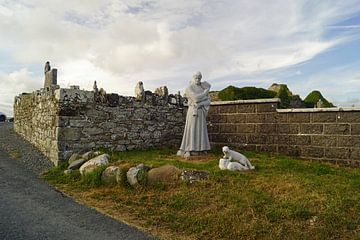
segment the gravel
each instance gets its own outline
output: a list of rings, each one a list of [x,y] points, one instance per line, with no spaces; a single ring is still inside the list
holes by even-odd
[[[34,172],[39,175],[55,166],[50,160],[31,144],[25,140],[19,135],[14,132],[13,127],[13,123],[5,122],[0,122],[0,147],[10,154],[15,153],[19,156],[15,158],[16,161],[20,161],[24,166],[26,168]]]

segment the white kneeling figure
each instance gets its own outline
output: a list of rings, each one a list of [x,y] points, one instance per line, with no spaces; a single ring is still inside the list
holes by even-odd
[[[229,147],[225,146],[222,148],[224,155],[223,159],[229,159],[230,163],[232,161],[237,162],[245,167],[245,169],[255,169],[255,168],[251,163],[245,156],[240,153],[229,149]]]
[[[241,164],[237,162],[232,162],[228,159],[224,158],[221,158],[219,161],[219,168],[222,170],[228,170],[235,171],[248,170],[248,168]]]

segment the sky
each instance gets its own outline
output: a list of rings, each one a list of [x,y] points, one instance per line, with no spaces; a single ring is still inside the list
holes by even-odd
[[[136,0],[74,0],[70,1],[56,0],[0,0],[0,111],[12,117],[12,108],[15,96],[23,92],[31,92],[41,88],[44,83],[44,63],[50,61],[51,66],[58,69],[58,84],[62,87],[73,85],[79,85],[81,89],[91,90],[94,81],[109,93],[117,93],[123,95],[134,95],[134,89],[138,81],[143,81],[145,90],[153,91],[158,87],[166,85],[170,93],[183,92],[195,72],[202,71],[203,79],[212,85],[212,90],[220,90],[230,85],[239,87],[252,86],[267,88],[273,83],[286,83],[292,92],[304,98],[313,90],[319,90],[329,100],[338,106],[360,106],[360,0],[236,0],[156,0],[152,1]]]

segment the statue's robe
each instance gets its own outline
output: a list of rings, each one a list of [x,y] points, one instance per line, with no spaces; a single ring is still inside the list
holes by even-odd
[[[210,150],[210,145],[209,141],[206,121],[206,117],[210,106],[210,97],[206,89],[210,89],[210,84],[206,82],[201,82],[201,85],[191,84],[186,88],[185,95],[188,99],[188,109],[183,137],[180,149],[183,153],[188,152],[192,152],[205,151]]]

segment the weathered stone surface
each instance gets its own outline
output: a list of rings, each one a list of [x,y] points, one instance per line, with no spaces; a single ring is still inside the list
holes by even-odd
[[[337,113],[335,112],[327,112],[323,113],[321,112],[317,112],[315,113],[311,113],[311,116],[312,122],[317,123],[331,123],[331,122],[335,123],[337,119]]]
[[[246,117],[246,122],[249,123],[265,123],[265,116],[267,115],[263,114],[247,114]]]
[[[277,107],[277,103],[258,103],[260,104],[256,104],[256,112],[276,112]]]
[[[73,170],[79,169],[87,160],[82,158],[78,159],[69,164],[68,169]]]
[[[324,134],[335,135],[349,135],[350,133],[350,125],[348,124],[325,124],[324,127]]]
[[[110,157],[108,154],[103,154],[101,155],[96,157],[92,159],[91,159],[85,163],[80,167],[80,172],[82,175],[87,174],[93,171],[97,168],[101,166],[105,166],[108,165]]]
[[[225,115],[226,117],[226,122],[229,123],[233,124],[236,123],[245,123],[246,121],[246,115],[244,114],[228,114],[230,115]]]
[[[171,165],[166,165],[160,167],[151,169],[148,173],[148,180],[149,184],[161,183],[166,184],[172,183],[177,181],[180,179],[181,171],[181,170]]]
[[[187,182],[191,183],[199,181],[207,180],[208,179],[210,174],[209,173],[204,171],[190,170],[183,170],[181,174],[181,180]]]
[[[298,134],[300,130],[298,129],[300,129],[299,124],[278,124],[278,130],[279,134]]]
[[[75,161],[79,159],[80,157],[81,159],[81,155],[77,153],[73,153],[75,154],[72,154],[68,161],[69,165],[70,164]]]
[[[301,124],[300,127],[300,133],[303,134],[322,134],[323,132],[323,124]]]
[[[319,135],[315,136],[311,136],[311,145],[316,146],[332,147],[336,147],[337,145],[337,137],[335,136],[327,136]]]
[[[288,122],[291,123],[310,123],[310,113],[289,113],[288,118]]]
[[[122,170],[120,167],[114,166],[109,166],[102,172],[101,179],[103,183],[108,184],[113,184],[120,183],[121,179]]]
[[[144,165],[145,164],[139,164],[138,166],[130,168],[126,174],[128,183],[132,186],[135,187],[139,185],[146,185],[147,183],[147,173],[150,168],[149,167]]]
[[[351,153],[349,148],[326,148],[325,151],[325,157],[331,159],[349,159]]]
[[[97,154],[93,151],[89,151],[85,153],[81,156],[84,160],[88,160],[93,158],[97,156]]]
[[[255,133],[256,125],[254,124],[237,124],[236,127],[237,125],[236,132],[239,133]]]
[[[257,127],[257,132],[260,133],[267,133],[276,134],[277,132],[277,125],[275,124],[258,124]]]

